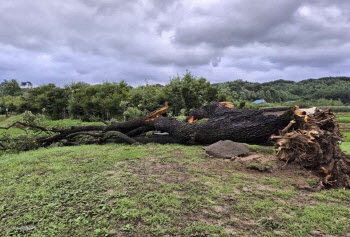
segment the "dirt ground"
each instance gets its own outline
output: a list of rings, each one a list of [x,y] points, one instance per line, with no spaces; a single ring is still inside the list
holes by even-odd
[[[128,175],[121,178],[124,190],[132,196],[140,194],[140,185],[126,185],[130,176],[134,175],[135,179],[148,187],[166,187],[181,200],[181,210],[178,214],[177,227],[186,229],[189,223],[201,223],[206,226],[217,227],[221,230],[215,236],[250,236],[254,235],[291,236],[299,235],[328,236],[338,236],[337,231],[333,232],[313,224],[298,223],[305,218],[303,210],[310,208],[314,211],[318,212],[317,208],[321,208],[317,199],[324,199],[323,194],[317,195],[318,177],[310,171],[302,168],[296,164],[286,164],[280,161],[273,155],[262,153],[253,152],[244,157],[238,157],[230,159],[209,158],[202,152],[197,152],[202,158],[186,159],[186,152],[182,149],[176,149],[159,156],[150,157],[141,162],[125,162],[114,165],[118,170],[125,169]],[[211,236],[211,231],[205,228],[192,236]],[[193,205],[190,195],[199,201],[203,205]],[[135,225],[143,225],[142,220]],[[343,220],[348,224],[350,219]],[[346,205],[348,211],[350,205]],[[315,204],[316,210],[312,209]]]

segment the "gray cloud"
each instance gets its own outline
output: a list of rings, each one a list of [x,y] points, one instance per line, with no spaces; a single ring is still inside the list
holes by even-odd
[[[151,83],[166,83],[171,76],[184,73],[187,69],[199,76],[203,76],[214,82],[226,81],[241,78],[253,81],[267,81],[280,78],[295,80],[332,75],[348,75],[350,71],[350,5],[344,1],[338,0],[331,1],[269,0],[262,2],[258,0],[133,0],[129,1],[113,0],[55,0],[51,1],[3,0],[0,4],[0,79],[16,78],[25,81],[30,80],[36,85],[52,82],[62,85],[75,81],[85,81],[91,83],[125,80],[132,85],[144,84],[146,79]]]
[[[297,9],[300,4],[299,0],[293,1],[286,0],[272,1],[268,1],[263,4],[259,0],[241,1],[220,1],[219,5],[199,6],[193,10],[193,18],[187,19],[176,28],[176,37],[175,41],[184,44],[194,45],[200,42],[205,42],[216,46],[223,47],[233,45],[240,45],[260,40],[273,29],[279,25],[289,21],[293,14]]]

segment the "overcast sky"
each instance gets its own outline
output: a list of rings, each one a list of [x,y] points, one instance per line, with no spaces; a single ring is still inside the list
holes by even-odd
[[[150,83],[167,83],[170,77],[183,74],[188,70],[197,76],[204,76],[213,83],[233,80],[240,78],[250,81],[269,81],[281,78],[292,80],[297,80],[327,76],[350,76],[350,4],[348,0],[175,0],[7,0],[0,0],[0,79],[10,79],[15,78],[21,81],[30,81],[37,85],[51,82],[62,85],[72,82],[83,81],[90,83],[125,80],[132,85],[145,84],[145,79]]]

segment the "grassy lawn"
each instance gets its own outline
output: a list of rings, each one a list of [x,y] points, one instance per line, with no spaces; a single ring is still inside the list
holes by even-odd
[[[341,145],[342,150],[346,153],[349,154],[350,154],[350,132],[343,132],[344,137],[344,141]]]
[[[77,126],[96,125],[105,125],[101,122],[82,122],[81,120],[77,119],[70,119],[52,120],[46,119],[41,121],[41,125],[48,128],[68,128],[72,126]],[[17,121],[21,121],[22,120],[22,116],[20,115],[11,117],[6,119],[4,115],[0,115],[0,127],[6,127],[12,124]],[[26,134],[26,133],[23,129],[15,128],[11,128],[7,130],[0,130],[0,136],[6,133],[16,136],[17,135]]]
[[[339,121],[341,130],[343,131],[344,138],[344,142],[340,145],[342,149],[345,153],[350,154],[350,113],[341,113],[337,115],[337,120]]]
[[[6,127],[17,121],[21,120],[23,118],[20,116],[14,116],[7,118],[6,119],[5,115],[0,115],[0,127]],[[26,134],[26,132],[24,130],[16,128],[11,128],[7,130],[0,130],[0,136],[1,136],[5,134],[10,134],[15,136],[17,135]]]
[[[205,156],[201,147],[195,146],[167,145],[150,145],[137,146],[115,145],[69,147],[45,149],[0,157],[0,236],[163,236],[294,236],[323,235],[344,236],[350,227],[350,190],[328,190],[318,193],[296,190],[292,184],[299,178],[313,185],[317,182],[300,175],[282,174],[275,177],[271,174],[245,170],[238,164],[229,160],[211,159]]]
[[[337,119],[339,123],[350,123],[350,113],[340,113],[337,115]]]
[[[100,122],[82,122],[81,120],[75,119],[63,119],[59,120],[46,120],[42,121],[42,125],[46,127],[53,128],[68,128],[72,126],[78,126],[97,125],[104,125],[104,123]]]
[[[350,155],[350,142],[344,142],[341,144],[341,147],[342,151],[346,152],[345,153]]]
[[[343,142],[340,146],[343,152],[350,155],[350,142]]]

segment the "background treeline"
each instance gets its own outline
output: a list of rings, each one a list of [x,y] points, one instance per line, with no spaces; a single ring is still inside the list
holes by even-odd
[[[298,104],[303,105],[330,106],[342,106],[350,104],[350,77],[331,77],[316,79],[310,79],[298,82],[280,80],[264,83],[255,83],[239,80],[216,84],[212,84],[202,77],[196,77],[187,72],[184,76],[172,78],[167,85],[146,85],[133,88],[124,81],[117,83],[106,83],[95,85],[91,85],[81,82],[60,87],[53,84],[42,85],[34,88],[30,82],[19,82],[15,80],[4,80],[0,86],[6,106],[10,113],[21,113],[28,110],[34,113],[42,113],[54,119],[69,118],[80,118],[85,121],[117,119],[128,119],[136,117],[156,109],[167,102],[171,107],[172,116],[184,115],[191,109],[202,106],[211,101],[232,101],[236,107],[245,107],[250,108],[254,107]],[[259,99],[263,99],[269,103],[262,105],[251,103]],[[3,103],[0,110],[4,111]]]

